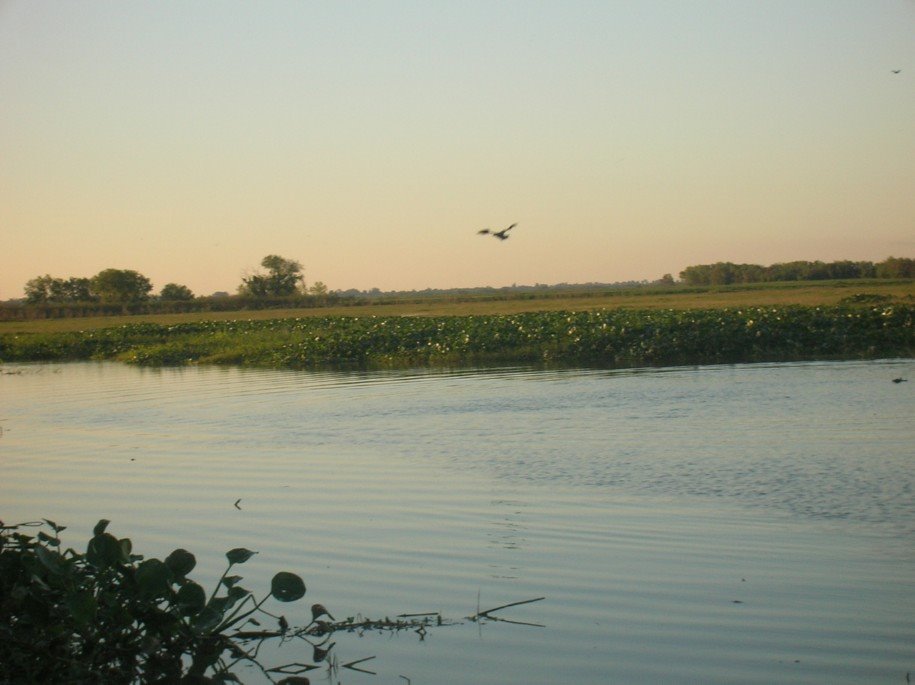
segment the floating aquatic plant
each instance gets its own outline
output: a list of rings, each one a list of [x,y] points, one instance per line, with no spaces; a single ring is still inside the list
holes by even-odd
[[[281,368],[455,366],[500,363],[535,363],[603,366],[607,367],[911,356],[915,353],[915,305],[896,304],[875,306],[773,307],[697,310],[598,310],[582,312],[539,312],[505,315],[377,317],[311,317],[265,320],[200,322],[172,325],[138,324],[78,333],[0,335],[0,361],[95,359],[115,359],[143,365],[181,365],[191,363],[233,364]]]
[[[301,628],[291,627],[285,617],[266,610],[268,599],[283,603],[295,602],[306,595],[306,585],[298,575],[284,570],[273,575],[269,591],[259,600],[240,584],[243,578],[230,573],[257,553],[242,547],[226,552],[228,565],[210,595],[189,576],[196,566],[196,556],[184,549],[176,549],[163,560],[135,555],[131,541],[108,533],[109,520],[99,520],[83,553],[63,546],[60,534],[66,527],[46,520],[7,526],[0,523],[0,682],[134,683],[139,682],[240,682],[234,671],[241,665],[251,665],[277,685],[300,685],[309,681],[302,674],[326,665],[333,674],[341,668],[370,673],[360,666],[375,656],[339,663],[330,638],[338,632],[357,633],[414,631],[422,640],[430,627],[459,624],[434,612],[405,614],[377,619],[353,616],[337,621],[322,603],[311,605],[312,622]],[[268,668],[258,661],[259,648],[269,640],[300,640],[311,654],[311,663],[301,661]],[[498,610],[542,600],[538,598],[505,604],[467,617],[468,621],[504,621],[533,626],[539,625],[492,616]],[[264,617],[276,627],[263,628]]]

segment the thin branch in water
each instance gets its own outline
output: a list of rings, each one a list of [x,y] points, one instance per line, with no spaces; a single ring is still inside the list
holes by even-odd
[[[514,602],[502,605],[482,611],[478,611],[474,616],[468,617],[469,620],[476,620],[480,618],[487,618],[497,620],[506,620],[493,617],[490,614],[499,610],[515,606],[517,606],[544,600],[545,596],[531,599]]]
[[[489,620],[509,623],[517,625],[546,628],[544,624],[533,623],[531,622],[526,622],[492,616],[485,617]]]
[[[377,673],[364,669],[359,668],[355,665],[377,658],[374,656],[370,656],[343,664],[342,665],[343,668],[349,668],[349,669],[373,675]]]

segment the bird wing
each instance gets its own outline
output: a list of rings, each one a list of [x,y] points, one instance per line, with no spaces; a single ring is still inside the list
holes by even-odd
[[[517,226],[517,223],[513,223],[513,224],[508,227],[509,228],[504,229],[504,232],[506,232]]]
[[[478,231],[478,234],[489,234],[490,232],[491,231],[487,228],[485,228]]]

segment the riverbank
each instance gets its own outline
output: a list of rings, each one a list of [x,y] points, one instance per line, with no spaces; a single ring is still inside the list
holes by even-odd
[[[0,332],[0,362],[92,360],[114,360],[144,365],[225,364],[276,368],[450,366],[524,363],[613,367],[874,358],[915,356],[915,304],[900,304],[817,306],[754,306],[735,309],[597,309],[589,311],[544,311],[503,314],[436,316],[318,316],[177,323],[133,323],[112,327],[71,331],[31,332]]]

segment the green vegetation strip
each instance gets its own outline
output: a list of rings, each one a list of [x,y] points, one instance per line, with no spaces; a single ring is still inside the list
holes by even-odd
[[[203,587],[188,577],[197,564],[194,554],[177,548],[163,560],[135,555],[130,538],[118,538],[106,531],[109,521],[103,519],[96,525],[84,553],[63,546],[59,535],[66,527],[47,520],[6,526],[0,521],[0,683],[195,683],[240,682],[231,669],[247,663],[263,669],[257,661],[257,650],[245,650],[231,631],[250,624],[259,625],[258,618],[277,618],[262,605],[295,602],[305,596],[306,586],[298,575],[284,571],[274,574],[269,591],[259,600],[239,583],[243,577],[228,573],[257,553],[238,547],[226,553],[228,566],[209,597]],[[279,683],[299,685],[308,679],[286,678]],[[31,535],[29,528],[49,528]],[[286,633],[285,619],[279,621]]]
[[[144,365],[225,364],[281,368],[463,366],[496,363],[582,364],[608,367],[915,356],[915,306],[908,304],[860,304],[814,307],[795,306],[697,310],[609,310],[519,313],[510,315],[313,317],[254,320],[206,321],[168,325],[141,323],[87,331],[48,333],[11,333],[0,335],[0,362],[26,361],[115,360]]]
[[[45,519],[12,525],[0,524],[0,683],[132,684],[137,683],[213,683],[242,682],[235,671],[244,667],[259,670],[266,681],[280,685],[308,685],[310,680],[300,674],[326,666],[328,682],[337,682],[340,668],[375,675],[359,666],[376,657],[370,656],[341,663],[330,640],[335,633],[399,632],[412,630],[422,639],[430,627],[460,625],[436,612],[400,614],[393,618],[371,619],[358,615],[337,621],[322,603],[311,604],[311,621],[303,627],[292,627],[284,615],[271,612],[306,595],[305,582],[297,574],[282,570],[273,576],[268,592],[259,599],[241,584],[243,577],[229,573],[258,553],[239,547],[226,552],[227,567],[210,594],[189,576],[197,564],[194,554],[179,547],[162,560],[134,553],[132,540],[107,533],[108,519],[98,521],[84,552],[63,545],[60,534],[67,527]],[[284,652],[302,660],[310,652],[313,664],[300,661],[268,668],[258,660],[261,645],[275,640],[283,644],[295,640]],[[499,621],[519,625],[544,627],[540,624],[493,616],[495,612],[545,599],[540,597],[503,604],[465,617],[472,622]]]

